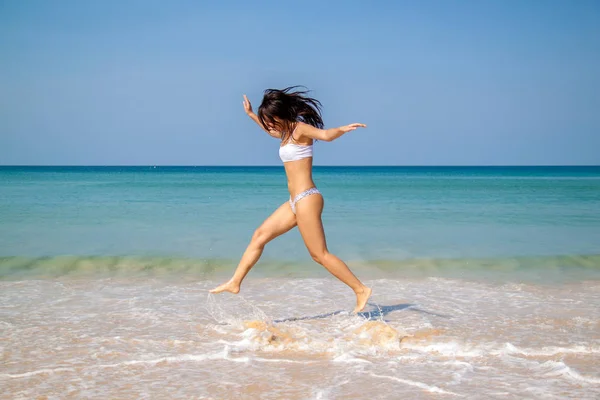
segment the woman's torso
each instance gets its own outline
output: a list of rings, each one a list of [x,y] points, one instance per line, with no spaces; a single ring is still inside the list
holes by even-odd
[[[313,139],[301,138],[297,140],[294,136],[290,135],[280,146],[280,156],[284,153],[282,159],[287,177],[288,189],[292,198],[303,191],[315,186],[312,176],[312,160],[313,162],[312,151]],[[294,159],[298,157],[303,157],[299,159]],[[305,147],[310,145],[311,148]],[[288,147],[283,150],[286,145]],[[292,134],[296,132],[295,129]]]

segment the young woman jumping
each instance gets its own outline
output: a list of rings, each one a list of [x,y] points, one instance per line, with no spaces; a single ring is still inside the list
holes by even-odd
[[[306,96],[306,91],[297,90],[296,86],[281,90],[271,89],[266,90],[257,115],[253,112],[250,102],[245,95],[243,103],[246,114],[270,135],[281,140],[279,155],[284,165],[288,183],[290,198],[268,217],[254,233],[250,243],[243,255],[233,276],[229,281],[211,290],[211,294],[226,291],[237,294],[244,278],[260,257],[267,243],[297,226],[311,257],[354,291],[357,300],[354,312],[363,311],[372,290],[361,283],[342,260],[328,251],[321,218],[324,202],[323,198],[312,179],[313,140],[332,141],[353,130],[366,127],[363,123],[357,123],[325,130],[320,111],[321,104],[318,100]]]

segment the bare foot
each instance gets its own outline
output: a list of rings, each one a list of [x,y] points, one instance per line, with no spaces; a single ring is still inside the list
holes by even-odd
[[[362,290],[361,292],[356,292],[357,300],[357,305],[354,310],[355,311],[352,312],[357,313],[363,310],[371,294],[372,290],[372,289],[365,286]]]
[[[219,293],[226,291],[235,294],[239,293],[240,289],[240,288],[239,284],[236,284],[231,281],[229,281],[225,283],[209,291],[209,292],[214,294]]]

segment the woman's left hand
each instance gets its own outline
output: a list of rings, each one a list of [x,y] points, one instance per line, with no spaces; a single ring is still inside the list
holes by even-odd
[[[339,128],[345,133],[352,131],[358,128],[366,128],[366,124],[358,123],[351,123],[353,124],[346,125]]]

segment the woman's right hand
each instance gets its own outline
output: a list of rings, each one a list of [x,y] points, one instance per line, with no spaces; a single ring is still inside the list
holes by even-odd
[[[251,115],[253,114],[252,106],[246,95],[244,93],[243,97],[244,99],[243,104],[246,114]]]

